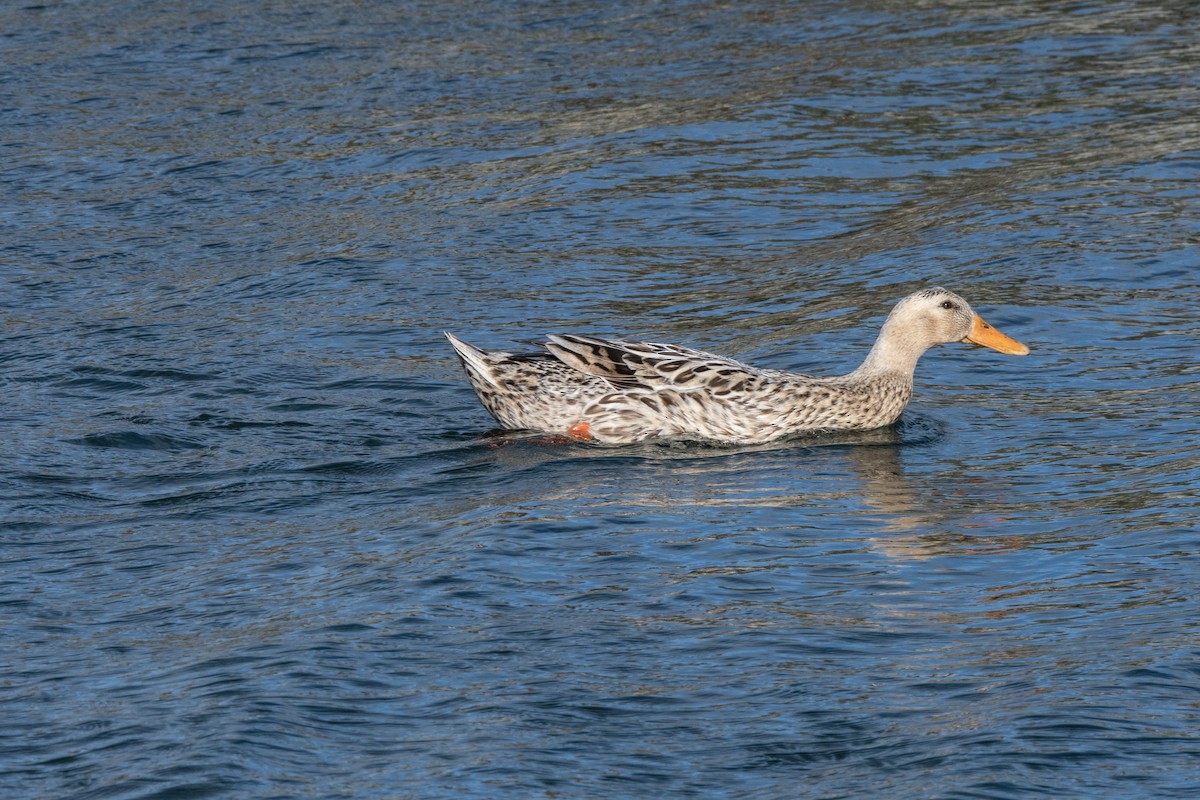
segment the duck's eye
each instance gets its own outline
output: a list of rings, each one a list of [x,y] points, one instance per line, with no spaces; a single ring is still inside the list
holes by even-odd
[[[956,308],[956,304],[951,301],[947,300],[941,304],[942,309],[950,310]]]

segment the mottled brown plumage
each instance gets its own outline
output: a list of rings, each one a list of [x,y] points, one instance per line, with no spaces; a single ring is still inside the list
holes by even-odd
[[[447,332],[483,405],[504,427],[562,434],[609,443],[625,443],[657,438],[697,439],[756,444],[796,433],[824,430],[864,430],[894,424],[911,398],[913,373],[918,359],[929,347],[942,342],[963,341],[991,347],[1005,353],[1023,355],[1029,349],[984,323],[961,297],[939,287],[911,294],[896,305],[862,366],[845,376],[820,377],[752,367],[727,358],[674,345],[604,339],[577,335],[551,335],[543,351],[526,354],[481,351]]]

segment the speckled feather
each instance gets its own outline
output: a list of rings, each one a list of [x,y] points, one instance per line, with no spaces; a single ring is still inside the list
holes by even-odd
[[[728,358],[675,345],[617,340],[577,335],[551,335],[540,352],[521,354],[482,351],[447,332],[483,405],[505,428],[580,435],[605,443],[627,443],[655,438],[698,439],[747,443],[763,442],[806,431],[871,429],[892,424],[899,418],[911,396],[915,361],[932,343],[965,339],[976,317],[964,300],[939,287],[912,295],[896,305],[866,362],[847,376],[819,377],[753,367]]]

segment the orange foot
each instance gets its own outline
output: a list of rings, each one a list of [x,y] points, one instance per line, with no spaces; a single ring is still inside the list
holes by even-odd
[[[585,441],[593,441],[590,431],[589,423],[582,421],[569,427],[565,435],[561,434],[548,434],[532,437],[529,441],[550,445],[567,445]]]

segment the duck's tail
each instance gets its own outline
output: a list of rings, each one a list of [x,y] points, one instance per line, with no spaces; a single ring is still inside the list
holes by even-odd
[[[485,352],[458,338],[448,331],[444,331],[444,334],[453,346],[473,384],[492,387],[496,386],[492,368]]]

